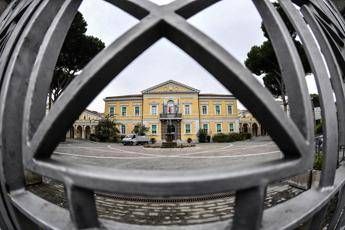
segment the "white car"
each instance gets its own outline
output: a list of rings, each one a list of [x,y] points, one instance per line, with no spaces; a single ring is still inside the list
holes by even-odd
[[[135,134],[128,134],[130,135],[126,135],[122,140],[123,145],[131,145],[148,144],[149,142],[149,141],[148,137],[144,136],[140,136]]]

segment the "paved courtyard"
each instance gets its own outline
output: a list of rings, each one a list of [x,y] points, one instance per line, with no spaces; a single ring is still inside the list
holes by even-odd
[[[250,167],[251,164],[279,159],[282,155],[277,146],[267,137],[261,137],[253,140],[230,143],[208,143],[198,144],[194,147],[169,149],[153,148],[146,148],[142,146],[123,146],[122,144],[110,143],[100,143],[85,141],[68,140],[60,144],[56,150],[53,158],[79,163],[96,165],[121,169],[165,170],[178,169],[195,169],[226,166],[241,167]]]
[[[144,148],[143,146],[124,146],[120,144],[70,140],[60,144],[53,157],[58,159],[76,163],[97,165],[108,167],[126,169],[160,170],[181,169],[192,169],[214,167],[220,167],[224,165],[238,167],[245,167],[255,163],[273,160],[283,156],[275,144],[268,138],[259,138],[253,140],[240,142],[219,144],[197,144],[196,147],[171,149]],[[233,215],[235,199],[232,192],[225,194],[213,194],[208,196],[176,198],[172,200],[163,200],[139,197],[126,197],[114,194],[96,193],[96,201],[98,214],[101,218],[115,220],[120,222],[150,225],[184,225],[204,223],[231,219]],[[67,208],[63,185],[55,180],[41,184],[30,186],[30,190],[41,197],[62,207]],[[271,207],[300,194],[303,190],[292,187],[285,182],[268,186],[265,202],[265,208]]]

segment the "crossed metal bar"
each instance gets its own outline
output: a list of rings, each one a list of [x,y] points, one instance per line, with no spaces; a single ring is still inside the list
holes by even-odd
[[[88,228],[105,226],[110,229],[136,229],[140,226],[101,221],[97,217],[94,195],[94,191],[114,192],[126,195],[156,196],[163,197],[190,196],[211,193],[236,191],[236,201],[234,222],[228,221],[208,225],[184,226],[183,229],[285,229],[295,227],[309,221],[310,229],[321,228],[320,217],[324,216],[328,201],[336,195],[340,197],[336,213],[331,223],[331,227],[342,226],[343,193],[345,171],[343,167],[336,169],[338,146],[345,143],[344,129],[345,125],[344,57],[345,23],[332,2],[319,0],[293,1],[302,8],[297,9],[290,0],[279,0],[280,4],[302,41],[320,93],[325,139],[323,150],[325,158],[319,187],[314,188],[291,200],[264,211],[263,204],[266,188],[269,183],[302,173],[311,168],[313,162],[314,132],[312,109],[305,80],[305,74],[299,55],[285,23],[269,0],[253,0],[268,32],[281,68],[289,99],[291,117],[287,116],[271,95],[241,63],[209,37],[190,24],[185,20],[220,0],[178,0],[161,7],[147,0],[109,0],[107,1],[139,19],[139,23],[125,33],[96,56],[70,84],[46,116],[46,98],[56,62],[66,34],[82,0],[26,0],[11,4],[1,17],[0,32],[4,47],[0,59],[0,164],[0,174],[3,202],[0,202],[1,226],[10,229],[28,229],[36,225],[53,229]],[[167,38],[197,61],[241,101],[265,127],[284,155],[283,159],[240,169],[226,168],[182,172],[126,171],[61,162],[50,158],[52,153],[76,118],[103,88],[138,56],[162,37]],[[69,207],[69,212],[47,202],[25,190],[24,179],[24,168],[65,183]],[[55,214],[40,211],[43,207]],[[336,104],[333,97],[334,91]]]

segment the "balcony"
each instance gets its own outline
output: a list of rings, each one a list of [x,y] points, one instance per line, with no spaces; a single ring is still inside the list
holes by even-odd
[[[163,120],[181,120],[182,118],[182,113],[161,113],[160,115],[160,119]]]

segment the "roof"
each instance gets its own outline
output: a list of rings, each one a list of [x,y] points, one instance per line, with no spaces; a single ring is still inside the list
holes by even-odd
[[[107,97],[103,99],[104,101],[115,100],[121,100],[136,99],[140,99],[142,98],[142,94],[133,94],[131,95],[127,95],[117,96],[113,96]]]
[[[103,114],[96,111],[92,111],[92,110],[85,109],[84,113],[85,112],[90,113],[97,116],[102,117],[103,115]]]
[[[112,96],[104,98],[104,101],[112,101],[133,100],[141,100],[143,96],[143,94],[147,94],[151,93],[156,94],[163,93],[165,92],[151,92],[154,90],[169,84],[173,84],[184,88],[190,90],[190,92],[170,92],[168,91],[167,93],[198,93],[200,98],[216,98],[225,99],[223,98],[235,99],[235,97],[231,94],[214,94],[210,93],[204,94],[200,94],[200,90],[191,87],[182,83],[173,80],[169,80],[164,82],[157,85],[155,85],[142,91],[142,94],[123,95],[119,96]]]
[[[233,98],[235,97],[231,94],[199,94],[200,97],[224,97]]]

